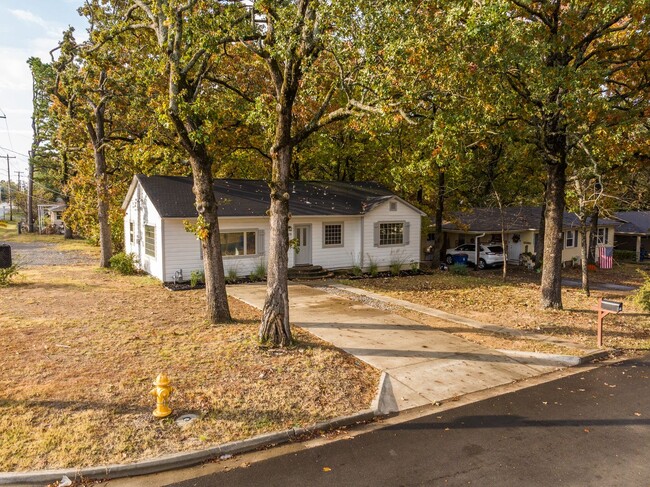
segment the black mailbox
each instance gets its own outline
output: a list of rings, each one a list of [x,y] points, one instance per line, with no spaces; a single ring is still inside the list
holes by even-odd
[[[622,312],[623,308],[623,306],[622,302],[618,302],[609,300],[602,299],[600,305],[601,305],[601,309],[607,311],[611,312],[618,313]]]

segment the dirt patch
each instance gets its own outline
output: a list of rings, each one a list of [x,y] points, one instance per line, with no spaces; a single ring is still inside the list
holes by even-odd
[[[214,326],[204,320],[205,291],[170,292],[152,278],[140,276],[121,276],[85,265],[23,267],[16,284],[2,290],[0,298],[0,342],[3,352],[0,356],[0,470],[50,469],[130,462],[167,453],[192,450],[271,431],[307,424],[368,408],[376,391],[379,372],[302,330],[295,328],[296,347],[286,350],[264,350],[256,344],[259,311],[234,299],[229,301],[235,323]],[[159,421],[151,416],[156,400],[149,395],[152,381],[161,370],[170,374],[175,390],[172,399],[173,417],[189,412],[198,414],[200,419],[181,429],[170,419]]]
[[[595,348],[596,322],[597,315],[595,308],[599,297],[624,301],[624,314],[606,316],[604,328],[604,346],[633,350],[650,350],[650,314],[642,312],[632,300],[633,292],[611,291],[593,291],[588,298],[580,289],[566,288],[562,291],[564,310],[542,310],[539,306],[539,274],[518,268],[511,269],[507,282],[502,282],[500,270],[473,272],[466,276],[457,275],[447,272],[434,272],[430,275],[398,278],[351,281],[344,281],[347,284],[487,323],[531,331],[569,340]],[[454,325],[450,331],[492,348],[520,349],[527,350],[531,347],[526,342]],[[593,282],[638,286],[641,282],[641,276],[630,263],[615,268],[614,272],[596,271],[593,276]],[[435,326],[450,328],[449,322],[426,318],[417,313],[394,310]]]

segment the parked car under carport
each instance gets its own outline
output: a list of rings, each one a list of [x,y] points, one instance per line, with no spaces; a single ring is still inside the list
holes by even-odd
[[[481,269],[503,265],[504,259],[502,245],[489,243],[484,245],[480,245],[480,250],[478,268]],[[465,254],[468,256],[468,264],[476,265],[475,256],[476,252],[476,248],[475,244],[464,244],[455,248],[447,249],[445,255],[445,260],[448,265],[454,264],[454,255]]]

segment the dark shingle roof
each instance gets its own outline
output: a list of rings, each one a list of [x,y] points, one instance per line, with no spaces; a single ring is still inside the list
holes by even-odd
[[[395,195],[377,183],[371,182],[362,182],[350,183],[323,181],[296,181],[290,183],[290,211],[294,216],[315,215],[358,215],[366,213],[379,204],[395,196]],[[214,189],[219,205],[219,215],[223,217],[244,216],[266,216],[270,205],[270,191],[267,183],[261,180],[219,179],[214,181]],[[137,178],[161,217],[171,217],[190,218],[198,215],[194,206],[195,197],[192,191],[192,177],[158,176],[150,176],[138,175]]]
[[[629,212],[619,212],[615,213],[615,217],[623,223],[617,228],[617,233],[650,235],[650,211],[631,211]]]
[[[455,212],[451,214],[449,219],[443,223],[443,230],[460,230],[468,232],[499,232],[501,228],[501,214],[499,208],[474,208],[467,212]],[[504,230],[511,231],[538,230],[541,214],[541,207],[530,207],[523,206],[504,208]],[[565,211],[563,221],[563,228],[577,228],[579,224],[578,215]],[[618,223],[612,220],[602,218],[598,220],[599,225],[612,225]]]

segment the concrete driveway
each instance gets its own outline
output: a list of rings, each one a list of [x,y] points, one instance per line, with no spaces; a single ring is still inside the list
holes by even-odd
[[[290,284],[290,321],[389,375],[384,383],[384,411],[400,411],[448,399],[549,372],[558,368],[532,359],[518,361],[499,352],[434,329],[411,320],[346,299],[305,285]],[[228,294],[259,309],[263,306],[267,286],[263,283],[228,286]]]

